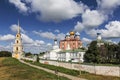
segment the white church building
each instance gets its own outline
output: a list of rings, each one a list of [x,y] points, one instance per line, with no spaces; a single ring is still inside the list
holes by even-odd
[[[71,49],[69,43],[67,46],[66,50],[64,50],[60,49],[58,43],[57,44],[57,39],[54,39],[54,43],[53,48],[52,50],[47,52],[41,57],[40,56],[41,59],[52,60],[56,60],[68,62],[82,62],[80,63],[84,62],[84,58],[85,50],[79,49]]]

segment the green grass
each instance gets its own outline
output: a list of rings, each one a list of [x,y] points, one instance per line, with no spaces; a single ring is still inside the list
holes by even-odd
[[[60,72],[71,75],[75,76],[82,78],[84,78],[90,80],[120,80],[120,77],[106,76],[99,75],[91,74],[87,72],[81,71],[81,75],[79,76],[79,71],[75,70],[73,70],[65,68],[52,65],[39,63],[37,62],[33,63],[29,61],[26,61],[32,64],[46,68],[52,70],[58,70]]]
[[[57,66],[46,64],[44,64],[36,62],[33,63],[32,61],[26,61],[25,59],[25,61],[35,65],[43,67],[54,71],[57,70],[62,73],[68,74],[74,76],[78,76],[79,75],[79,71],[65,68],[63,67]],[[83,74],[87,73],[88,72],[82,71],[80,72]]]
[[[57,75],[46,72],[45,71],[30,67],[30,66],[24,64],[19,62],[18,60],[11,58],[0,58],[0,80],[58,80],[57,78],[58,78]],[[64,77],[60,77],[60,79],[59,80],[60,80],[70,80]]]

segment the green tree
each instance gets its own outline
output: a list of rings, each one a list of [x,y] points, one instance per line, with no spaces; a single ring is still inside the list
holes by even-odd
[[[41,52],[40,51],[39,56],[43,56],[45,53],[46,52]]]
[[[25,57],[32,56],[32,53],[30,52],[26,53],[25,52]]]
[[[88,46],[88,51],[87,49],[85,56],[84,54],[85,62],[103,63],[110,63],[115,64],[118,63],[116,64],[120,63],[120,41],[118,44],[114,44],[104,43],[104,45],[98,46],[97,45],[97,41],[92,41],[90,44],[89,48]]]
[[[97,41],[93,41],[89,44],[91,45],[87,48],[89,49],[87,50],[85,55],[84,56],[85,62],[90,62],[99,63],[100,62],[100,58],[99,53],[100,55],[99,50],[97,45]]]
[[[1,51],[0,53],[0,57],[11,57],[12,55],[12,53],[7,51]]]

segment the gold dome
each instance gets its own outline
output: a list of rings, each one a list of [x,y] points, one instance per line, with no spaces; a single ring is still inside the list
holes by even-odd
[[[71,30],[70,35],[73,35],[76,34],[72,31]]]

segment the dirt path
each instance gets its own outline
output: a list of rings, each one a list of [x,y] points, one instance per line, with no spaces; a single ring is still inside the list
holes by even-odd
[[[23,61],[21,59],[20,62],[28,65],[35,68],[43,70],[47,72],[55,74],[55,71],[50,70],[45,68],[34,65],[31,64]],[[63,76],[68,78],[72,80],[87,80],[85,79],[84,79],[73,76],[62,73],[59,72],[59,74],[58,72],[59,76]]]

